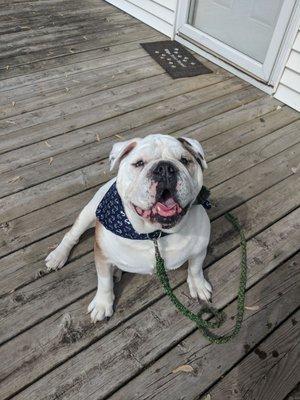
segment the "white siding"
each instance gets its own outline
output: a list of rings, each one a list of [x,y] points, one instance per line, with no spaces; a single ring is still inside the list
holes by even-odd
[[[275,95],[276,98],[299,111],[300,111],[300,30],[299,30],[288,60]]]
[[[177,0],[105,0],[109,3],[119,8],[157,30],[172,38],[173,36],[175,21],[175,12]]]

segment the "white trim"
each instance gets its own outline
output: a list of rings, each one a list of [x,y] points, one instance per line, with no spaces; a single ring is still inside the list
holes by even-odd
[[[296,92],[297,94],[298,92],[299,100],[300,103],[300,74],[291,69],[287,68],[285,68],[284,72],[281,78],[280,84],[282,84],[290,88]]]
[[[265,84],[261,82],[242,71],[225,62],[218,57],[215,56],[198,47],[182,37],[176,35],[175,38],[177,41],[193,51],[198,54],[215,64],[221,67],[240,78],[256,87],[261,90],[271,95],[274,94],[274,87]]]
[[[277,99],[291,107],[300,112],[300,94],[289,87],[284,85],[285,84],[280,83],[276,92],[274,96]]]
[[[162,6],[163,7],[168,8],[168,9],[173,11],[174,12],[176,10],[177,0],[150,0]]]
[[[174,11],[173,11],[162,5],[161,5],[153,0],[125,0],[129,3],[147,12],[152,15],[157,17],[171,25],[175,24],[174,23]]]
[[[161,32],[169,37],[173,37],[173,24],[170,24],[162,19],[151,13],[133,4],[126,0],[105,0],[109,3],[121,9],[125,12],[129,14],[148,25]],[[169,9],[165,8],[166,12]]]
[[[210,52],[219,57],[226,59],[226,63],[234,63],[235,69],[242,69],[246,72],[270,84],[277,85],[283,69],[282,66],[277,68],[276,59],[276,55],[280,52],[282,39],[281,39],[283,27],[287,32],[284,37],[284,46],[289,46],[289,50],[291,48],[298,26],[296,25],[300,0],[287,0],[285,9],[281,11],[277,25],[282,27],[276,30],[271,42],[265,62],[262,64],[243,54],[235,50],[216,39],[202,32],[186,23],[188,17],[189,5],[190,2],[185,0],[179,0],[176,22],[176,29],[177,37],[183,35],[185,39],[190,39],[200,47],[206,52]],[[280,53],[282,61],[286,56],[286,51]],[[290,21],[287,22],[287,19],[291,14]],[[199,42],[201,39],[201,45]]]
[[[294,70],[296,72],[300,74],[300,52],[294,50],[294,48],[293,47],[290,53],[286,64],[286,68],[287,67]]]
[[[176,0],[176,5],[174,15],[174,16],[173,33],[171,37],[172,40],[175,40],[177,27],[177,21],[179,17],[178,15],[179,11],[179,0]]]
[[[287,63],[296,38],[300,27],[300,0],[297,0],[287,29],[286,33],[279,51],[278,56],[273,69],[270,79],[270,82],[274,87],[276,91],[283,73]]]

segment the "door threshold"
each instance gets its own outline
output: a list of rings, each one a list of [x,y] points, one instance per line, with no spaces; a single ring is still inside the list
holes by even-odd
[[[182,44],[196,53],[215,64],[223,68],[233,74],[263,91],[272,96],[276,91],[274,87],[260,81],[251,76],[239,69],[231,65],[224,61],[220,58],[204,50],[193,43],[189,41],[183,37],[175,34],[175,40]]]

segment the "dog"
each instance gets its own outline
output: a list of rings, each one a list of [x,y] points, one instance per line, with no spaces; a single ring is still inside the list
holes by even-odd
[[[109,158],[111,170],[118,170],[117,177],[104,184],[80,213],[72,227],[65,235],[58,247],[48,255],[45,261],[48,270],[54,270],[62,267],[67,260],[71,250],[85,231],[91,227],[95,226],[94,254],[98,280],[98,289],[88,308],[93,322],[112,316],[114,299],[113,282],[114,270],[151,275],[154,271],[155,261],[154,246],[151,239],[156,236],[167,271],[176,269],[188,261],[187,281],[191,296],[206,301],[210,299],[212,291],[211,285],[205,280],[202,269],[210,237],[210,221],[204,208],[195,202],[203,184],[203,170],[207,168],[203,148],[197,140],[183,137],[178,139],[169,135],[154,134],[143,138],[136,138],[114,144]]]

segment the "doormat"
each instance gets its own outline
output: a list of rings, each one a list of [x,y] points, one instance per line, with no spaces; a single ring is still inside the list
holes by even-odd
[[[205,66],[198,60],[187,50],[179,43],[175,41],[167,40],[169,41],[161,41],[155,42],[141,43],[141,45],[158,64],[174,79],[179,78],[190,77],[199,75],[212,73],[212,71]]]

